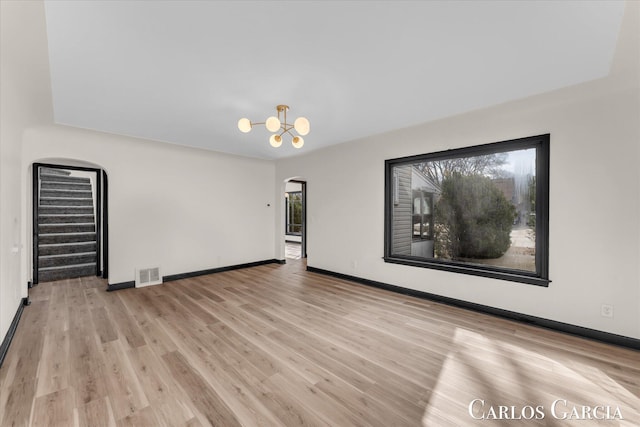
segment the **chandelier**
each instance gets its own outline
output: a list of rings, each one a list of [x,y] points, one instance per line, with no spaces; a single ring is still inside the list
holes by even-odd
[[[292,137],[292,145],[296,148],[301,148],[304,144],[304,140],[301,136],[306,136],[310,130],[310,124],[307,118],[303,117],[298,118],[291,124],[287,122],[287,110],[290,108],[286,105],[277,105],[276,109],[278,113],[277,117],[273,116],[269,117],[263,122],[258,122],[252,123],[248,118],[243,118],[238,121],[238,127],[241,132],[246,133],[250,131],[254,125],[259,125],[264,124],[267,129],[274,134],[270,136],[269,141],[272,147],[277,148],[281,146],[283,141],[282,136],[286,133]],[[298,135],[294,134],[291,130],[295,130]]]

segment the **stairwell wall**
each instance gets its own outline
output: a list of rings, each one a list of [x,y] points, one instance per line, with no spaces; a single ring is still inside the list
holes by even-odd
[[[0,1],[0,95],[0,292],[0,342],[4,339],[22,298],[27,296],[27,285],[21,276],[22,262],[25,256],[25,247],[21,232],[24,222],[21,210],[21,184],[25,175],[21,169],[21,146],[24,129],[34,125],[53,123],[53,113],[49,72],[47,40],[43,2]]]
[[[29,129],[25,134],[22,155],[22,166],[25,177],[31,164],[49,158],[69,158],[100,165],[109,175],[109,284],[134,281],[136,268],[160,267],[163,276],[273,259],[275,233],[274,222],[275,164],[271,161],[246,158],[158,142],[120,136],[63,126],[55,125]],[[23,201],[26,210],[28,203],[26,196]]]

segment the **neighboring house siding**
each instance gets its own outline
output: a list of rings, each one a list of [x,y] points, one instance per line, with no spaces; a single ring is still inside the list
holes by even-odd
[[[398,166],[394,168],[395,173],[394,180],[397,179],[398,182],[394,184],[396,192],[393,209],[393,223],[392,227],[393,239],[392,253],[399,255],[411,255],[412,231],[412,191],[411,187],[412,165],[407,165],[403,166]]]

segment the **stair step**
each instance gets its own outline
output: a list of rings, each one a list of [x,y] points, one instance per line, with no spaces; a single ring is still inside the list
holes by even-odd
[[[95,240],[90,242],[80,242],[64,243],[42,244],[38,245],[38,252],[40,256],[58,255],[67,254],[71,254],[91,252],[96,252],[96,244]]]
[[[85,198],[92,199],[92,192],[83,190],[51,189],[41,189],[40,194],[41,197],[62,198]]]
[[[53,189],[68,190],[80,190],[91,191],[92,189],[91,184],[88,183],[70,182],[43,181],[45,182],[41,182],[41,187],[40,185],[41,190],[49,190]]]
[[[39,206],[38,210],[40,215],[44,215],[77,214],[89,214],[93,215],[93,205],[89,206]]]
[[[38,220],[40,225],[47,224],[51,224],[72,223],[76,224],[83,223],[94,223],[94,215],[78,214],[66,214],[62,215],[48,214],[40,214]]]
[[[89,263],[85,264],[61,267],[51,267],[39,269],[38,276],[38,282],[44,282],[72,278],[87,276],[91,276],[96,274],[96,263]]]
[[[83,183],[89,183],[91,182],[89,178],[83,177],[66,176],[53,174],[41,173],[40,176],[40,180],[43,182],[62,182],[66,183],[70,182]]]
[[[53,168],[43,167],[41,168],[40,169],[40,173],[42,174],[55,175],[59,175],[68,176],[72,173],[68,171],[63,169]]]
[[[95,232],[95,224],[91,222],[92,223],[73,223],[51,224],[40,224],[38,228],[40,235],[44,234],[67,233]]]
[[[40,234],[38,237],[38,243],[41,244],[70,243],[77,242],[95,242],[96,238],[96,232],[79,232],[77,233],[58,233]]]
[[[96,263],[94,262],[89,262],[91,263],[72,264],[74,265],[58,266],[48,267],[40,269],[41,273],[43,271],[50,271],[61,270],[69,268],[75,268],[93,266],[95,267]]]
[[[62,169],[42,167],[39,174],[39,182],[40,186],[38,210],[38,261],[38,282],[44,282],[86,276],[96,275],[97,257],[96,228],[94,210],[93,190],[90,178],[82,176],[72,176],[72,172]]]
[[[38,265],[40,269],[52,267],[73,266],[87,264],[96,264],[96,252],[87,252],[85,253],[65,254],[61,254],[42,256],[38,257]]]
[[[40,197],[40,205],[43,206],[93,206],[93,202],[92,198],[69,198],[47,197]]]

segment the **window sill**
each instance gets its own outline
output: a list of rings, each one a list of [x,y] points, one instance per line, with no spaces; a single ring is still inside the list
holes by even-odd
[[[452,262],[440,261],[430,261],[422,259],[398,257],[383,257],[384,261],[389,263],[441,270],[496,279],[522,283],[544,287],[548,287],[551,280],[540,277],[532,273],[520,272],[512,270],[487,268],[481,266],[467,265]]]

